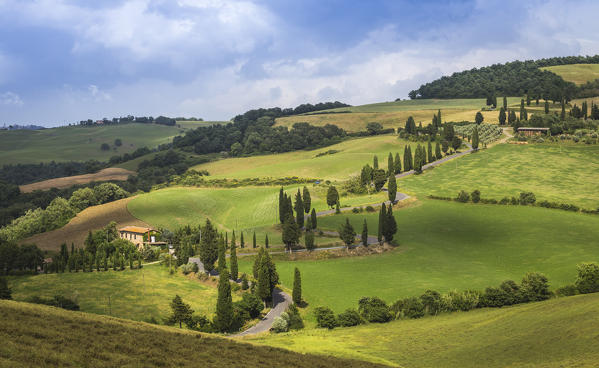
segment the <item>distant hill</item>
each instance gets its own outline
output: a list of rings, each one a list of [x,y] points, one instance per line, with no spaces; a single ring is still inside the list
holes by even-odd
[[[579,56],[559,57],[537,60],[517,61],[477,68],[455,73],[425,84],[409,93],[410,99],[425,98],[480,98],[494,95],[501,96],[520,96],[527,94],[534,98],[539,97],[559,101],[563,97],[569,100],[577,96],[580,92],[576,85],[549,71],[540,68],[562,65],[578,64],[582,63],[589,64],[599,64],[599,55],[588,57]]]
[[[296,353],[280,349],[236,342],[229,339],[172,328],[77,312],[65,311],[57,308],[11,301],[0,300],[0,339],[2,343],[0,350],[0,365],[9,367],[58,366],[114,367],[118,366],[151,367],[299,367],[383,367],[372,363],[337,358]]]

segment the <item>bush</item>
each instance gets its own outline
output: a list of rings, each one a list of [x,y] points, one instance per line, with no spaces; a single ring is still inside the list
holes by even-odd
[[[333,312],[330,308],[326,307],[317,307],[314,312],[316,319],[318,327],[324,328],[333,329],[337,326],[337,322],[335,316]]]
[[[519,203],[522,205],[533,205],[536,201],[536,197],[534,193],[532,192],[521,192],[520,194]]]
[[[359,213],[360,213],[360,209],[358,207],[354,207],[353,209],[352,207],[352,212],[356,214]]]
[[[374,212],[376,211],[374,207],[370,205],[366,206],[366,211],[369,212]]]
[[[468,311],[478,307],[481,294],[476,291],[468,291],[470,290],[462,292],[454,291],[450,291],[449,293],[442,296],[442,310],[451,312],[454,311]]]
[[[424,316],[425,312],[425,308],[420,298],[414,297],[409,297],[407,298],[401,299],[394,303],[391,309],[394,313],[396,319],[403,318],[419,318]]]
[[[507,197],[502,198],[499,202],[499,204],[504,205],[506,205],[510,203],[510,199]]]
[[[359,300],[359,304],[358,311],[361,317],[368,322],[380,323],[389,322],[392,318],[389,307],[384,301],[377,297],[364,297]]]
[[[288,314],[289,318],[288,323],[290,331],[291,330],[297,330],[302,329],[304,328],[304,324],[302,319],[297,308],[294,304],[292,304],[287,308],[286,313]]]
[[[346,311],[338,315],[337,319],[338,323],[339,326],[344,327],[348,327],[360,325],[362,321],[359,313],[354,309],[347,309]]]
[[[474,190],[471,194],[471,198],[473,203],[478,203],[480,200],[480,194],[481,194],[479,190]]]
[[[286,332],[289,330],[288,321],[281,317],[275,317],[271,329],[273,332],[278,333]]]
[[[242,290],[246,290],[250,288],[249,287],[248,278],[246,274],[244,272],[241,277],[241,288]]]
[[[574,285],[567,285],[556,289],[555,294],[562,297],[565,296],[571,296],[579,294],[579,292],[578,288]]]
[[[470,195],[466,192],[463,189],[458,195],[456,199],[456,201],[460,202],[465,203],[469,201]]]
[[[575,283],[576,287],[581,294],[591,293],[599,291],[599,266],[595,263],[582,263],[577,266],[578,275]]]
[[[199,269],[197,264],[192,262],[184,265],[181,268],[182,272],[186,275],[192,272],[197,273]]]
[[[508,297],[505,291],[500,288],[487,287],[481,297],[480,304],[483,307],[500,307],[508,305]]]
[[[506,305],[512,305],[516,304],[521,303],[523,299],[521,289],[515,281],[511,280],[506,280],[500,284],[500,289],[504,291],[506,298]]]
[[[264,304],[260,298],[257,295],[249,293],[243,293],[242,300],[235,303],[239,308],[247,312],[252,319],[258,317],[264,308]]]
[[[102,143],[100,148],[101,148],[102,151],[106,151],[110,150],[110,148],[109,144],[105,143]]]
[[[551,295],[549,290],[549,286],[547,277],[540,273],[532,272],[525,275],[522,281],[521,286],[523,301],[527,302],[540,301],[548,299]]]

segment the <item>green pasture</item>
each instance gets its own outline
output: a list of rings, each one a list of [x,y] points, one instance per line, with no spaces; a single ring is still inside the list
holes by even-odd
[[[216,288],[200,283],[197,279],[191,280],[179,273],[170,276],[167,268],[157,264],[144,266],[141,270],[132,270],[116,271],[112,270],[88,273],[88,272],[49,274],[30,276],[11,277],[8,282],[13,291],[13,300],[24,300],[33,296],[52,297],[58,294],[75,299],[79,302],[82,311],[91,313],[109,315],[134,320],[143,321],[153,317],[160,322],[171,313],[169,303],[177,294],[198,313],[210,315],[214,313],[217,292]]]
[[[93,159],[106,162],[111,156],[124,154],[145,146],[151,148],[171,141],[173,137],[183,133],[183,129],[161,125],[153,124],[130,123],[131,124],[84,127],[80,126],[64,127],[40,130],[28,130],[0,131],[0,164],[34,163],[54,161],[83,161]],[[100,147],[104,143],[110,144],[110,150],[102,151]],[[117,138],[122,140],[122,146],[117,147],[113,144]]]
[[[386,168],[388,154],[398,152],[402,156],[407,141],[398,139],[396,135],[385,135],[347,140],[335,145],[315,150],[305,151],[296,151],[287,153],[225,159],[202,164],[193,168],[197,170],[208,170],[211,178],[225,178],[234,179],[271,177],[276,178],[296,176],[302,178],[326,179],[334,181],[346,181],[351,175],[359,175],[362,167],[366,164],[372,165],[374,155],[378,156],[380,168]],[[317,157],[317,154],[333,150],[338,152]]]
[[[520,192],[531,191],[535,193],[538,201],[543,200],[575,204],[583,208],[594,209],[599,208],[599,193],[593,184],[599,181],[599,146],[593,145],[566,143],[567,144],[550,143],[522,145],[503,144],[462,157],[425,172],[421,175],[407,177],[398,181],[398,190],[422,196],[434,195],[456,197],[460,190],[465,190],[469,193],[476,189],[480,190],[482,198],[494,198],[499,200],[505,196],[518,196]]]
[[[599,216],[532,207],[471,204],[429,200],[424,200],[416,206],[394,211],[398,226],[398,249],[377,255],[317,260],[295,261],[277,260],[277,266],[283,285],[292,287],[294,267],[298,267],[302,273],[303,296],[312,307],[326,305],[338,312],[350,307],[357,307],[357,301],[363,296],[378,296],[391,303],[402,297],[419,295],[429,288],[443,293],[455,289],[483,289],[509,279],[519,282],[525,273],[535,271],[546,273],[553,289],[574,282],[578,262],[599,261]],[[378,214],[365,214],[332,215],[319,219],[319,228],[336,230],[348,217],[357,233],[361,232],[364,219],[368,222],[369,234],[377,234]],[[251,269],[251,259],[241,259],[241,269],[247,272]]]
[[[595,79],[599,79],[599,64],[572,64],[568,65],[562,65],[547,67],[539,68],[543,70],[547,70],[560,76],[565,80],[572,82],[576,84],[584,84],[587,82],[594,81]]]
[[[556,367],[595,367],[599,359],[599,345],[597,341],[597,315],[599,311],[599,294],[588,294],[497,309],[483,309],[466,312],[446,314],[414,320],[395,321],[385,324],[373,324],[332,330],[314,329],[282,334],[269,335],[256,338],[252,342],[302,352],[357,359],[404,367]]]

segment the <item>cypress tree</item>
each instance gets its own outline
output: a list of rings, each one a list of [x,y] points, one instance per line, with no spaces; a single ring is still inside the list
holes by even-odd
[[[307,231],[306,230],[304,239],[305,241],[305,246],[308,251],[313,251],[311,250],[315,249],[314,235],[313,231]]]
[[[475,122],[478,126],[479,125],[484,121],[484,117],[480,111],[476,113],[475,118]]]
[[[501,106],[499,113],[499,119],[498,117],[499,123],[500,125],[504,125],[506,121],[506,113],[504,108],[502,107]]]
[[[244,238],[243,231],[241,231],[240,240],[240,248],[244,248],[245,244],[244,243]]]
[[[530,106],[531,101],[530,96],[531,95],[527,94],[526,99],[526,105],[529,106]]]
[[[361,235],[361,239],[362,243],[366,248],[368,245],[368,230],[367,223],[366,219],[364,219],[362,232]]]
[[[283,242],[285,245],[287,250],[292,251],[292,246],[298,243],[301,232],[297,224],[292,216],[289,216],[283,225],[282,238]]]
[[[234,243],[231,244],[230,259],[230,264],[231,272],[230,277],[231,275],[232,280],[236,281],[238,277],[238,263],[236,251],[237,247]]]
[[[476,125],[473,132],[472,141],[472,148],[475,150],[477,150],[479,146],[479,139],[478,128]]]
[[[254,230],[253,235],[252,243],[254,250],[257,246],[256,237],[256,234]]]
[[[374,169],[378,169],[378,157],[375,155],[373,159],[373,167]]]
[[[233,324],[233,319],[234,315],[230,281],[228,272],[225,267],[219,277],[218,288],[218,297],[215,316],[213,322],[218,331],[223,332],[228,332]]]
[[[221,234],[218,244],[218,270],[219,274],[222,273],[222,270],[227,268],[226,259],[226,249],[224,244],[224,240]]]
[[[304,206],[299,187],[298,190],[295,196],[295,204],[294,208],[296,212],[296,222],[299,228],[303,228],[304,226]]]
[[[565,109],[565,103],[562,99],[561,108],[560,120],[564,121],[566,116]]]
[[[265,251],[265,249],[261,247],[259,249],[253,264],[252,273],[255,279],[257,280],[258,278],[258,274],[261,263],[261,258]]]
[[[286,216],[287,217],[289,216],[294,217],[294,208],[292,204],[292,199],[290,194],[287,198],[287,211],[288,209]]]
[[[296,305],[300,305],[301,303],[302,298],[301,281],[301,277],[299,269],[295,266],[294,275],[294,279],[292,295],[292,299],[294,304]]]
[[[236,237],[234,229],[232,232],[231,247],[231,249],[234,244],[236,247]]]
[[[306,213],[307,215],[310,211],[311,207],[311,196],[309,191],[307,187],[305,186],[304,185],[302,196],[305,214]]]
[[[586,99],[582,104],[582,114],[585,120],[587,119],[588,115],[588,105]]]
[[[549,103],[546,99],[544,105],[544,110],[545,114],[548,114],[549,112]]]
[[[349,221],[349,218],[346,217],[346,222],[341,227],[339,231],[339,236],[341,240],[345,243],[348,249],[351,244],[355,241],[356,234],[352,226]]]
[[[268,252],[265,251],[260,259],[260,266],[258,272],[258,284],[257,293],[260,298],[267,304],[271,303],[272,297],[272,293],[276,285],[279,281],[278,274],[275,266]]]
[[[225,244],[225,249],[229,249],[228,234],[228,232],[225,232],[225,241],[224,246]]]
[[[384,217],[384,221],[385,223],[383,227],[383,234],[386,242],[390,243],[393,239],[394,236],[397,231],[397,224],[392,212],[392,206],[390,205],[387,212]]]
[[[397,174],[401,173],[401,162],[399,153],[397,153],[395,154],[394,163],[394,173]]]
[[[507,98],[505,95],[503,98],[503,106],[504,110],[507,110],[508,106],[507,105]]]
[[[171,301],[170,305],[173,313],[169,320],[175,323],[179,323],[179,327],[181,328],[183,322],[187,322],[191,319],[193,314],[193,310],[191,309],[189,304],[184,303],[179,295],[176,295],[174,299]]]
[[[431,163],[435,160],[433,156],[432,145],[431,141],[429,140],[428,144],[428,148],[427,150],[428,156],[427,160],[430,164]]]
[[[393,158],[392,153],[389,153],[388,156],[388,175],[393,175],[395,170]]]
[[[438,126],[439,128],[442,124],[441,110],[439,108],[438,110],[438,116],[437,118]]]
[[[382,244],[384,227],[385,222],[386,208],[384,202],[381,206],[379,214],[378,228],[377,237],[379,244]]]
[[[218,235],[217,231],[212,224],[209,219],[206,219],[206,223],[202,228],[202,237],[200,243],[199,251],[200,259],[204,266],[205,270],[209,273],[214,269],[214,263],[218,258]]]
[[[388,196],[390,203],[394,203],[396,199],[397,189],[397,184],[396,180],[395,175],[390,175],[388,181]]]
[[[311,225],[312,229],[317,229],[317,217],[315,209],[313,208],[311,212]]]
[[[437,160],[440,160],[442,157],[441,149],[439,141],[436,141],[435,150],[435,156]]]
[[[285,210],[286,200],[284,191],[283,187],[281,187],[279,193],[279,215],[280,223],[283,223],[284,219]]]
[[[268,234],[266,234],[265,239],[265,248],[268,249],[269,247],[269,243]]]

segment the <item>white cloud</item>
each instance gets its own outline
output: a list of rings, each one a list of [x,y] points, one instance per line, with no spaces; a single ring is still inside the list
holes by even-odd
[[[112,100],[112,98],[110,94],[100,90],[97,86],[92,84],[88,86],[88,89],[89,93],[94,101],[108,101]]]
[[[0,94],[0,103],[1,105],[14,106],[21,106],[25,103],[23,101],[18,94],[9,91],[4,93]]]

